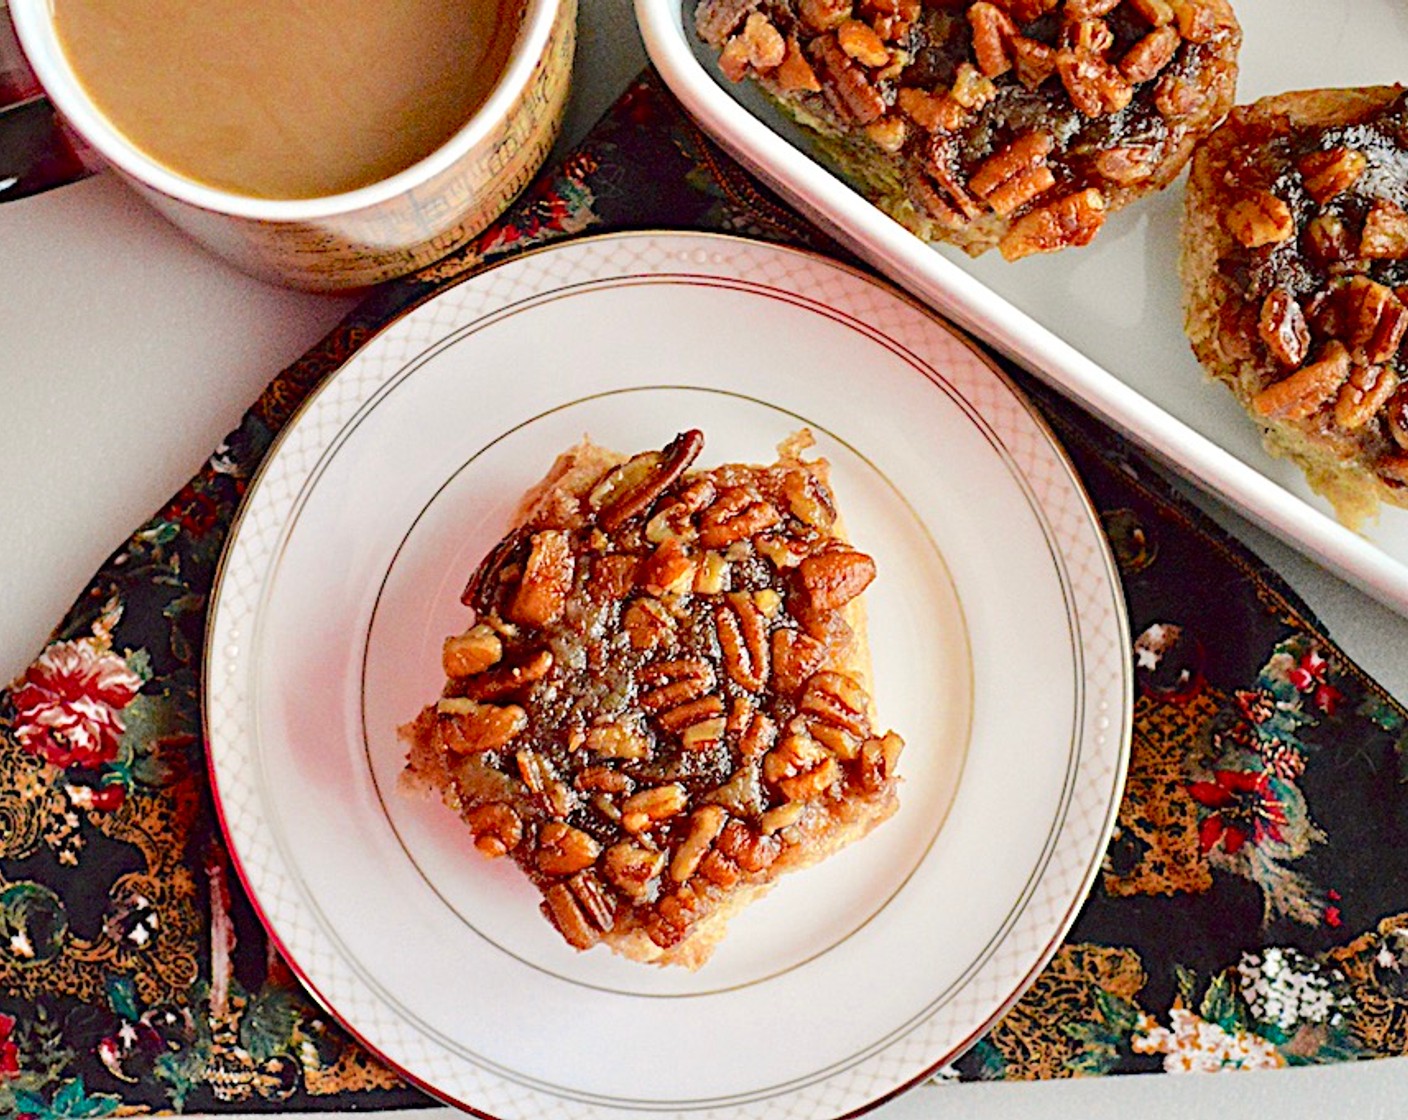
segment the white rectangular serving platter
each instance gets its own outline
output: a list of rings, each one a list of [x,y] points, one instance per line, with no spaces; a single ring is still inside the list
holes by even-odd
[[[1360,535],[1335,522],[1328,504],[1310,491],[1297,467],[1266,454],[1257,431],[1227,390],[1205,378],[1184,337],[1176,263],[1184,181],[1111,216],[1091,247],[1007,263],[995,251],[976,261],[949,247],[930,247],[906,231],[818,162],[807,138],[749,84],[735,85],[722,78],[692,29],[693,0],[635,0],[637,17],[651,59],[680,101],[731,153],[808,216],[897,283],[1144,445],[1167,463],[1265,527],[1403,614],[1408,615],[1408,510],[1386,508]],[[1238,91],[1239,104],[1286,90],[1408,82],[1408,4],[1401,0],[1233,0],[1244,34]]]

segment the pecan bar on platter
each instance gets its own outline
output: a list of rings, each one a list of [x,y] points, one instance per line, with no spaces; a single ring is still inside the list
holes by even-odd
[[[1377,511],[1380,500],[1408,507],[1408,362],[1403,349],[1408,312],[1408,94],[1398,86],[1288,92],[1236,109],[1194,156],[1186,198],[1181,258],[1186,328],[1196,355],[1212,377],[1226,384],[1261,428],[1269,451],[1295,461],[1344,522],[1354,528]]]
[[[570,945],[583,950],[600,942],[632,959],[697,968],[708,959],[732,914],[767,890],[780,874],[815,863],[861,837],[895,811],[901,737],[876,725],[860,597],[877,570],[843,535],[824,460],[802,458],[812,439],[803,431],[782,444],[777,463],[692,469],[704,437],[690,430],[662,449],[625,458],[586,441],[563,455],[525,499],[515,526],[481,563],[464,593],[473,623],[443,644],[443,695],[404,728],[409,784],[434,791],[463,819],[485,856],[512,858],[541,892],[543,912]]]
[[[1174,180],[1197,142],[1221,120],[1234,101],[1241,28],[1225,0],[698,0],[695,27],[730,80],[754,79],[794,119],[817,134],[820,150],[876,205],[926,240],[949,241],[975,256],[995,246],[1009,260],[1089,243],[1109,213]]]

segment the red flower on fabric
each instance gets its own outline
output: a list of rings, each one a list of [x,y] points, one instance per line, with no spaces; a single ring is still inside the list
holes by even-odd
[[[96,650],[90,643],[65,641],[51,644],[26,671],[11,697],[16,711],[14,730],[21,747],[57,766],[96,767],[115,758],[124,728],[121,711],[134,699],[143,683],[118,655]]]
[[[18,1048],[11,1038],[16,1022],[15,1018],[0,1013],[0,1079],[12,1079],[19,1076]]]
[[[1313,701],[1320,710],[1327,715],[1334,715],[1340,702],[1343,698],[1343,694],[1336,688],[1328,683],[1318,685],[1313,696]]]
[[[1284,806],[1269,787],[1270,775],[1266,772],[1257,773],[1241,771],[1216,770],[1213,782],[1193,782],[1188,787],[1189,793],[1198,803],[1214,810],[1200,825],[1199,836],[1201,850],[1206,853],[1220,842],[1228,855],[1233,855],[1249,842],[1255,845],[1268,838],[1280,841],[1283,837],[1282,829],[1287,823]]]
[[[160,518],[179,525],[184,531],[197,538],[205,536],[219,523],[219,508],[217,502],[207,493],[196,490],[192,484],[187,483],[163,512]]]
[[[1328,666],[1327,660],[1321,656],[1317,649],[1312,647],[1300,660],[1297,666],[1289,671],[1288,676],[1289,681],[1298,691],[1305,692],[1311,691],[1317,683],[1323,683]]]
[[[1312,700],[1316,707],[1327,715],[1333,715],[1343,697],[1342,693],[1327,681],[1326,677],[1330,664],[1315,648],[1311,648],[1288,674],[1288,680],[1299,692],[1312,694]]]

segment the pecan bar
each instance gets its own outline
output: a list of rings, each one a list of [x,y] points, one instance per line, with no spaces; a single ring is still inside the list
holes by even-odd
[[[1268,450],[1294,460],[1347,524],[1357,527],[1382,501],[1408,506],[1408,360],[1403,350],[1408,311],[1408,96],[1401,86],[1286,93],[1237,109],[1194,156],[1186,200],[1181,261],[1187,329],[1194,351],[1209,373],[1229,386],[1263,431]]]
[[[691,470],[704,438],[690,430],[662,449],[623,459],[587,442],[563,456],[526,500],[517,525],[481,563],[463,595],[474,621],[443,644],[444,694],[403,729],[412,784],[433,789],[467,824],[482,854],[513,859],[542,893],[542,910],[569,944],[582,950],[601,942],[632,959],[697,968],[709,957],[730,916],[786,872],[814,863],[868,832],[895,811],[900,737],[874,723],[860,597],[877,569],[842,536],[825,462],[800,457],[811,437],[801,432],[782,445],[777,464]]]
[[[750,76],[795,119],[816,132],[823,153],[878,206],[925,239],[955,243],[974,256],[996,245],[1007,260],[1089,243],[1110,212],[1173,181],[1199,141],[1233,105],[1241,30],[1225,0],[698,0],[697,33],[717,51],[720,70],[735,82]]]

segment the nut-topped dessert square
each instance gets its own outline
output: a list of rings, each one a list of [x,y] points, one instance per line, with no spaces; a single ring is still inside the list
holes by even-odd
[[[1233,105],[1241,31],[1227,0],[697,0],[695,26],[729,80],[755,79],[787,114],[817,135],[819,148],[876,205],[923,238],[955,243],[974,256],[996,246],[1007,260],[1089,243],[1110,212],[1174,180],[1197,143]]]
[[[1408,92],[1402,86],[1287,92],[1235,110],[1194,157],[1186,199],[1181,260],[1186,326],[1194,351],[1210,375],[1226,384],[1262,429],[1268,450],[1291,459],[1305,471],[1310,485],[1332,503],[1341,520],[1355,528],[1376,511],[1380,500],[1408,507],[1408,361],[1403,350],[1408,319]]]
[[[433,790],[465,821],[485,856],[512,858],[542,893],[542,910],[568,943],[581,950],[602,943],[632,959],[697,968],[708,959],[732,914],[767,890],[782,873],[815,863],[862,836],[894,812],[901,738],[876,726],[860,595],[876,576],[874,561],[844,539],[824,460],[802,458],[812,439],[804,431],[785,441],[773,466],[731,464],[693,471],[704,437],[689,430],[662,449],[625,458],[585,441],[562,456],[524,500],[515,526],[476,569],[462,598],[476,612],[472,625],[443,644],[443,696],[404,728],[409,784]]]

